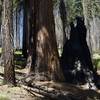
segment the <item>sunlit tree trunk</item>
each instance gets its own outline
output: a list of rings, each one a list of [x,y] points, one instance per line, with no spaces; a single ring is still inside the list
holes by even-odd
[[[13,5],[12,2],[14,1],[10,0],[4,0],[3,3],[3,12],[2,23],[2,27],[3,41],[3,53],[4,67],[4,83],[11,84],[13,84],[14,86],[15,82],[15,76],[14,67],[13,56],[14,58],[13,52],[14,54],[13,49],[13,15],[12,11],[13,7],[12,9]]]
[[[94,39],[92,37],[94,33],[91,32],[91,26],[95,27],[94,26],[94,22],[93,20],[94,18],[94,12],[93,3],[92,5],[93,1],[91,0],[82,0],[83,9],[83,13],[85,21],[85,24],[87,28],[87,41],[91,54],[94,52],[92,52],[93,50],[93,45],[92,41],[94,41]],[[92,20],[93,22],[93,25],[91,25],[91,24]]]
[[[57,41],[57,45],[59,53],[60,57],[61,56],[62,50],[66,40],[68,38],[67,29],[67,13],[65,4],[64,0],[60,0],[55,2],[54,3],[54,11],[52,12],[54,12],[55,26],[56,37]]]
[[[41,72],[44,76],[50,77],[50,80],[54,80],[58,81],[57,80],[61,81],[64,80],[64,79],[61,68],[60,67],[58,56],[57,47],[55,32],[54,30],[55,30],[53,14],[53,9],[52,0],[38,0],[35,2],[36,20],[36,66],[35,70],[38,76]],[[40,78],[41,80],[41,75],[39,76]],[[45,7],[44,5],[45,3]]]

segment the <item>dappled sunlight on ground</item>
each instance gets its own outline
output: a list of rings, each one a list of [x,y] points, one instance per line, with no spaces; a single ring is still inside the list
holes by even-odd
[[[62,83],[50,81],[37,81],[31,80],[31,85],[32,83],[31,88],[34,90],[29,89],[28,90],[28,86],[26,86],[27,88],[23,87],[24,83],[20,83],[22,84],[17,86],[19,87],[10,87],[7,85],[2,85],[3,77],[3,71],[2,73],[3,67],[1,67],[0,70],[0,78],[1,76],[0,81],[1,81],[0,92],[0,96],[3,98],[8,98],[6,99],[2,99],[5,100],[52,100],[52,99],[47,99],[43,93],[46,93],[47,96],[49,92],[49,94],[48,98],[53,94],[53,96],[55,96],[59,94],[60,93],[68,98],[72,98],[70,99],[60,99],[64,97],[61,96],[57,98],[61,98],[59,99],[53,99],[55,100],[100,100],[100,90],[90,90],[86,88],[86,85],[74,85],[66,83]],[[25,76],[25,72],[26,74],[27,69],[24,69],[20,70],[16,70],[16,78],[19,79],[19,80],[24,78]],[[41,92],[39,92],[37,93],[33,91],[37,90]],[[41,93],[42,90],[42,95]],[[28,81],[27,82],[28,84]]]
[[[0,86],[0,97],[2,97],[7,98],[2,100],[33,100],[31,94],[30,94],[22,88],[20,87],[10,87],[7,85],[2,85],[4,86]],[[0,100],[1,100],[1,99],[0,98]]]
[[[34,74],[30,74],[30,76],[27,76],[28,70],[28,68],[25,68],[25,61],[26,61],[21,54],[21,52],[17,52],[16,55],[17,58],[15,59],[16,61],[16,66],[15,70],[16,80],[17,82],[21,82],[15,87],[11,87],[7,85],[2,85],[3,81],[3,75],[4,77],[3,71],[4,73],[4,68],[0,66],[0,100],[100,100],[100,90],[96,89],[97,90],[92,90],[88,89],[88,88],[87,84],[83,85],[74,85],[63,82],[63,83],[56,82],[50,81],[35,81],[33,80]],[[98,56],[97,54],[92,57],[95,59],[100,59],[99,54]],[[100,75],[100,70],[97,70],[98,74]],[[22,81],[23,80],[25,81]],[[57,99],[54,99],[55,98]]]

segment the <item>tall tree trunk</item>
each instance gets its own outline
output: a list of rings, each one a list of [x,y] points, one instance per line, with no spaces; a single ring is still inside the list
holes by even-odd
[[[12,2],[14,1],[10,0],[4,0],[3,3],[3,13],[2,26],[2,30],[3,34],[2,32],[3,36],[3,53],[4,67],[4,83],[11,84],[13,84],[14,86],[15,82],[15,74],[14,69],[13,56],[14,58],[13,52],[14,54],[13,49],[13,15],[12,8],[13,10],[12,6],[13,8],[13,4]]]
[[[19,17],[18,14],[19,16],[18,12],[18,8],[16,8],[16,49],[18,49],[18,33],[19,35],[18,31],[19,33],[18,28],[19,25],[18,22]]]
[[[28,0],[24,0],[24,17],[23,30],[23,54],[26,59],[28,55],[27,53],[28,53],[27,47],[28,49],[29,39],[28,41],[29,33],[29,1]]]
[[[0,48],[2,44],[2,39],[1,30],[2,18],[1,20],[2,16],[2,1],[0,0]]]
[[[20,49],[20,15],[21,7],[19,6],[20,7],[15,10],[17,10],[16,15],[16,49]]]
[[[100,32],[98,31],[100,31],[98,27],[99,27],[99,22],[100,24],[99,18],[97,13],[99,10],[100,9],[96,8],[98,4],[99,6],[100,4],[99,4],[94,0],[83,0],[83,9],[85,20],[85,22],[87,26],[88,32],[87,37],[87,41],[92,54],[95,52],[99,51],[99,40],[100,42],[99,36],[100,38],[99,34]]]
[[[35,57],[36,53],[36,48],[35,44],[36,46],[35,41],[35,36],[36,38],[35,33],[35,20],[34,7],[34,0],[32,3],[31,0],[27,1],[29,2],[29,17],[30,15],[29,20],[29,28],[28,26],[29,30],[29,34],[28,32],[29,36],[28,38],[29,42],[27,50],[28,48],[28,52],[27,63],[26,68],[30,69],[28,71],[29,73],[33,71],[34,71],[35,58],[37,57]]]
[[[82,0],[83,9],[83,13],[85,21],[85,24],[87,28],[87,41],[91,54],[92,52],[92,47],[91,43],[92,39],[91,41],[91,36],[92,34],[90,32],[90,26],[91,16],[92,18],[91,13],[91,8],[90,10],[91,6],[90,8],[91,2],[91,0]]]
[[[60,10],[60,14],[63,26],[63,44],[65,44],[66,38],[67,33],[66,35],[67,22],[67,14],[64,0],[60,0],[60,4],[59,8]],[[68,37],[67,36],[67,38],[68,38]]]
[[[68,39],[67,31],[66,33],[67,23],[67,19],[66,15],[67,17],[65,4],[64,0],[59,0],[58,2],[57,0],[55,4],[54,2],[54,12],[55,26],[56,37],[57,41],[57,45],[59,49],[58,49],[60,57],[61,55],[62,52],[61,52],[65,43],[66,39],[66,34]]]
[[[64,80],[64,79],[61,68],[60,69],[60,65],[58,57],[57,46],[55,33],[54,29],[55,30],[53,14],[53,9],[52,0],[38,0],[36,1],[35,2],[36,19],[36,68],[35,70],[37,75],[39,75],[41,73],[45,76],[49,77],[49,75],[51,80],[56,80],[57,82],[57,80],[61,81]],[[41,75],[39,76],[40,78],[41,80]],[[44,5],[45,3],[45,7]]]

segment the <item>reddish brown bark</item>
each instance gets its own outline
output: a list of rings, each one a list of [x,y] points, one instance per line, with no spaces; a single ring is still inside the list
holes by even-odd
[[[64,80],[64,79],[60,66],[58,57],[57,46],[55,33],[55,29],[54,22],[53,13],[52,0],[38,0],[35,2],[36,20],[36,68],[37,72],[46,74],[48,76],[52,76],[51,79],[52,80]]]

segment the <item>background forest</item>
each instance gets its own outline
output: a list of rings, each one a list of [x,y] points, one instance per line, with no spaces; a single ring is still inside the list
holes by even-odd
[[[100,98],[100,56],[100,0],[0,0],[0,56],[1,54],[0,61],[0,100],[99,100]],[[79,40],[77,33],[80,34],[86,34],[86,37],[83,37]],[[72,51],[71,45],[77,47],[78,44],[78,49],[75,53],[73,49]],[[73,39],[71,38],[74,33],[76,34]],[[79,47],[80,43],[82,46]],[[79,23],[79,28],[78,26]]]

